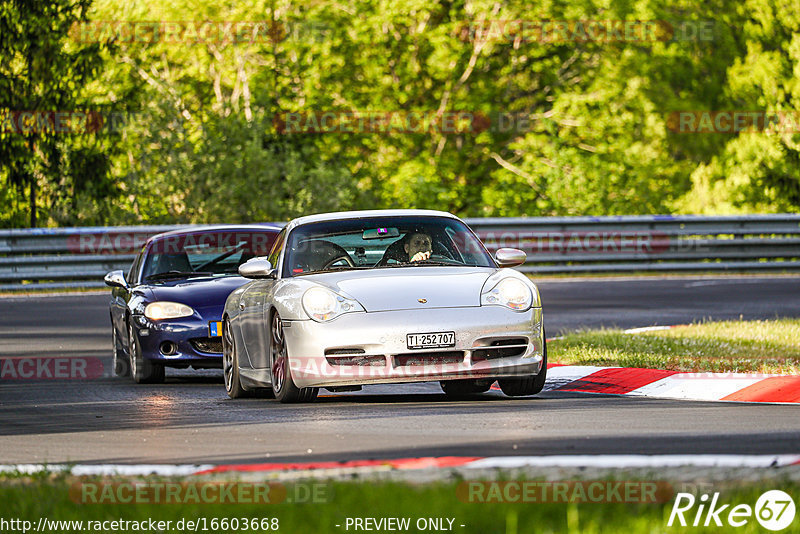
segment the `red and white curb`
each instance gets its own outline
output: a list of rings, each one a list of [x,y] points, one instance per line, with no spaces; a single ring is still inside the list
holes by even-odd
[[[611,367],[573,366],[552,365],[548,366],[548,377],[544,391],[562,391],[706,401],[725,401],[779,403],[800,403],[800,376],[789,375],[723,373],[692,373],[651,369]]]
[[[300,473],[316,476],[332,476],[348,472],[369,473],[391,471],[407,471],[427,469],[503,469],[533,467],[538,468],[556,467],[561,468],[664,468],[669,467],[770,468],[794,466],[800,465],[800,455],[699,455],[563,455],[541,456],[473,457],[436,457],[333,461],[217,465],[169,464],[135,465],[105,464],[96,465],[32,464],[0,465],[0,473],[32,474],[42,472],[68,472],[75,476],[145,476],[149,475],[186,477],[227,473],[232,474],[257,473]]]
[[[563,391],[706,401],[724,401],[778,403],[800,403],[800,375],[761,374],[757,373],[716,373],[700,372],[692,373],[651,369],[611,367],[577,366],[550,364],[544,391]],[[675,328],[682,325],[656,326],[625,330],[626,335]]]

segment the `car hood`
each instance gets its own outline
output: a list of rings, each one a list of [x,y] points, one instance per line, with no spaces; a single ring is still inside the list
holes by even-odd
[[[369,312],[397,310],[480,306],[480,292],[486,280],[497,269],[476,267],[449,267],[427,266],[351,271],[314,275],[315,281],[335,291],[356,299]]]
[[[175,280],[171,280],[149,286],[151,301],[172,301],[188,305],[197,310],[205,308],[222,308],[228,296],[232,291],[250,281],[240,276],[225,276],[223,277],[207,277]]]

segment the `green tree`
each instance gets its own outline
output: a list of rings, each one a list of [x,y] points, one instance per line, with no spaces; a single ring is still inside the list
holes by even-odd
[[[9,0],[0,4],[0,124],[0,172],[7,188],[11,187],[21,193],[27,191],[29,225],[34,228],[39,222],[38,212],[43,201],[49,202],[49,209],[58,208],[65,202],[71,204],[70,210],[76,209],[79,194],[88,192],[95,198],[101,199],[109,194],[108,172],[109,154],[83,137],[90,135],[84,130],[74,138],[59,129],[55,113],[87,110],[91,105],[82,95],[83,88],[102,65],[102,45],[98,43],[81,46],[68,37],[74,23],[87,19],[89,0],[56,0],[45,2],[33,0]],[[18,222],[17,216],[9,213],[7,222]]]
[[[800,21],[800,12],[795,5],[761,0],[748,0],[735,7],[741,21],[740,27],[744,42],[741,53],[728,67],[726,83],[720,88],[730,103],[727,109],[772,114],[781,120],[761,131],[716,135],[724,139],[724,146],[710,158],[698,165],[691,176],[693,188],[676,206],[683,212],[705,213],[797,212],[800,208],[800,113]]]
[[[731,134],[684,134],[674,129],[674,112],[736,109],[782,112],[797,110],[800,52],[797,10],[765,0],[710,0],[700,6],[688,0],[635,0],[628,2],[573,0],[536,4],[521,0],[375,0],[298,2],[294,0],[259,0],[243,3],[179,0],[161,5],[155,15],[148,4],[94,0],[89,21],[212,21],[219,26],[244,21],[263,23],[258,38],[251,41],[133,36],[110,25],[88,25],[91,44],[64,37],[71,23],[85,20],[88,1],[41,6],[17,1],[0,7],[2,30],[0,68],[3,110],[77,108],[101,103],[131,116],[118,133],[76,136],[0,134],[6,189],[0,191],[3,224],[21,224],[23,190],[53,224],[277,220],[319,211],[396,206],[444,209],[465,216],[565,215],[685,212],[711,213],[798,210],[800,160],[795,131]],[[417,113],[433,117],[465,111],[475,119],[469,128],[431,128],[416,132],[288,133],[277,127],[286,113],[312,114],[326,111]],[[666,21],[643,39],[538,38],[507,21],[548,22],[615,21]],[[114,40],[113,54],[101,54],[106,39]]]

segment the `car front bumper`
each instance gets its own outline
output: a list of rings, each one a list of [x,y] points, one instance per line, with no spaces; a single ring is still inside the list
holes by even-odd
[[[524,312],[518,312],[499,306],[472,307],[347,313],[327,323],[304,320],[284,321],[284,330],[292,376],[298,387],[327,387],[477,378],[523,377],[538,374],[542,367],[544,346],[541,308],[532,308]],[[408,349],[407,334],[455,331],[455,346],[435,349]]]
[[[133,316],[143,357],[170,367],[184,367],[190,365],[197,368],[221,368],[222,360],[221,337],[210,337],[208,322],[193,317],[160,321],[152,321],[142,316]],[[173,350],[164,350],[168,348]]]

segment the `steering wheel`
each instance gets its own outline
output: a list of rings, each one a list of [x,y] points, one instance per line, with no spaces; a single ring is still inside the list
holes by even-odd
[[[435,262],[439,262],[446,263],[452,265],[463,265],[463,263],[456,260],[446,255],[438,254],[432,254],[428,259],[409,263],[412,265],[419,263],[419,264],[423,264],[428,261]]]
[[[329,268],[336,263],[341,260],[343,260],[347,263],[349,267],[354,267],[356,266],[351,257],[346,253],[333,258],[322,266],[321,271]]]

